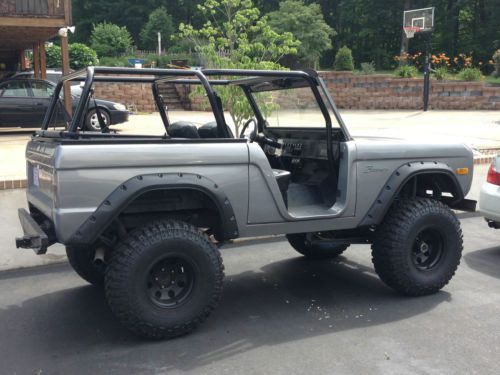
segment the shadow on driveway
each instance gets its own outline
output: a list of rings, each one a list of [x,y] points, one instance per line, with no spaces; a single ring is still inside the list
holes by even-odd
[[[500,246],[484,249],[483,249],[468,253],[464,257],[464,258],[468,266],[474,270],[496,278],[500,278]]]
[[[451,298],[447,292],[419,298],[401,297],[382,284],[370,268],[353,263],[342,257],[335,261],[309,261],[302,257],[284,259],[267,265],[256,272],[250,271],[227,276],[222,302],[209,319],[194,333],[174,340],[151,342],[134,337],[123,329],[115,320],[107,306],[103,291],[90,286],[71,288],[27,299],[21,304],[0,310],[2,369],[6,373],[34,373],[41,370],[45,373],[89,373],[100,371],[107,373],[162,373],[169,370],[194,371],[199,367],[223,360],[256,348],[276,345],[328,334],[335,340],[335,333],[394,322],[425,313]],[[34,278],[50,277],[70,280],[72,276],[67,271]]]

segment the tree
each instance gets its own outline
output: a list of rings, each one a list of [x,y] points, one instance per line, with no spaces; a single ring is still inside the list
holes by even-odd
[[[91,47],[96,51],[99,56],[117,56],[125,52],[131,48],[132,44],[132,39],[126,27],[121,27],[111,23],[104,22],[96,25],[94,25],[90,40],[91,40]]]
[[[162,6],[151,13],[147,22],[142,29],[140,33],[140,48],[145,49],[152,50],[156,48],[157,44],[157,33],[160,32],[162,37],[163,45],[168,47],[168,42],[174,31],[173,21],[171,16],[167,12],[166,8]]]
[[[46,54],[46,64],[48,68],[60,68],[62,65],[61,47],[57,45],[53,44],[51,45],[50,45],[45,48]]]
[[[198,7],[206,21],[202,28],[196,30],[192,25],[180,24],[178,38],[191,40],[196,46],[196,50],[204,56],[206,67],[250,69],[278,69],[282,68],[278,61],[285,55],[297,53],[298,42],[294,40],[292,34],[288,32],[280,33],[274,30],[268,23],[267,17],[261,17],[260,12],[253,4],[252,0],[207,0]],[[253,113],[243,92],[240,87],[229,86],[217,88],[217,92],[223,103],[223,107],[228,110],[235,125],[237,135],[244,120],[252,117]],[[263,107],[264,112],[272,109],[272,104]],[[201,95],[201,91],[195,91],[195,95]]]
[[[336,33],[331,27],[327,25],[324,18],[319,5],[315,3],[309,5],[305,5],[303,0],[285,0],[279,4],[279,10],[269,13],[269,25],[278,32],[291,32],[296,39],[301,42],[298,51],[298,56],[300,61],[311,67],[317,67],[320,58],[325,50],[332,49],[331,39]]]

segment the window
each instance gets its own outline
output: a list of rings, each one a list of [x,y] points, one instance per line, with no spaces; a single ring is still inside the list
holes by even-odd
[[[253,94],[255,99],[267,122],[267,127],[325,127],[325,118],[310,87],[295,88],[271,91],[257,92]]]
[[[28,88],[28,82],[22,81],[11,81],[13,82],[8,82],[2,86],[1,86],[0,90],[1,94],[0,95],[2,97],[29,97]]]
[[[34,97],[39,98],[49,98],[53,95],[54,91],[54,86],[50,85],[45,82],[37,81],[32,81],[32,88]]]

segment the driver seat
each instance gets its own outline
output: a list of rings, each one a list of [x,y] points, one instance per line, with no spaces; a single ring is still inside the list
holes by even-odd
[[[277,182],[284,201],[286,207],[288,207],[287,193],[291,177],[291,173],[289,171],[277,169],[272,169],[273,173],[274,176]]]

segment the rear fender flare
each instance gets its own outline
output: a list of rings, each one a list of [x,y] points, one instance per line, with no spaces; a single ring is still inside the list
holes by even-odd
[[[233,209],[229,200],[221,188],[212,180],[202,175],[189,173],[160,173],[154,174],[139,175],[128,180],[118,186],[97,208],[85,221],[71,237],[67,244],[76,245],[91,245],[102,233],[131,202],[141,195],[150,191],[157,190],[190,189],[200,191],[207,195],[213,202],[217,208],[221,220],[223,240],[239,237],[238,228]]]
[[[359,224],[359,226],[370,226],[380,224],[391,206],[395,198],[406,184],[409,181],[415,176],[427,174],[441,174],[451,178],[458,196],[456,196],[454,202],[459,202],[464,198],[462,189],[452,169],[446,164],[439,162],[432,161],[430,162],[413,162],[404,164],[395,171],[387,181],[378,195],[375,201]]]

